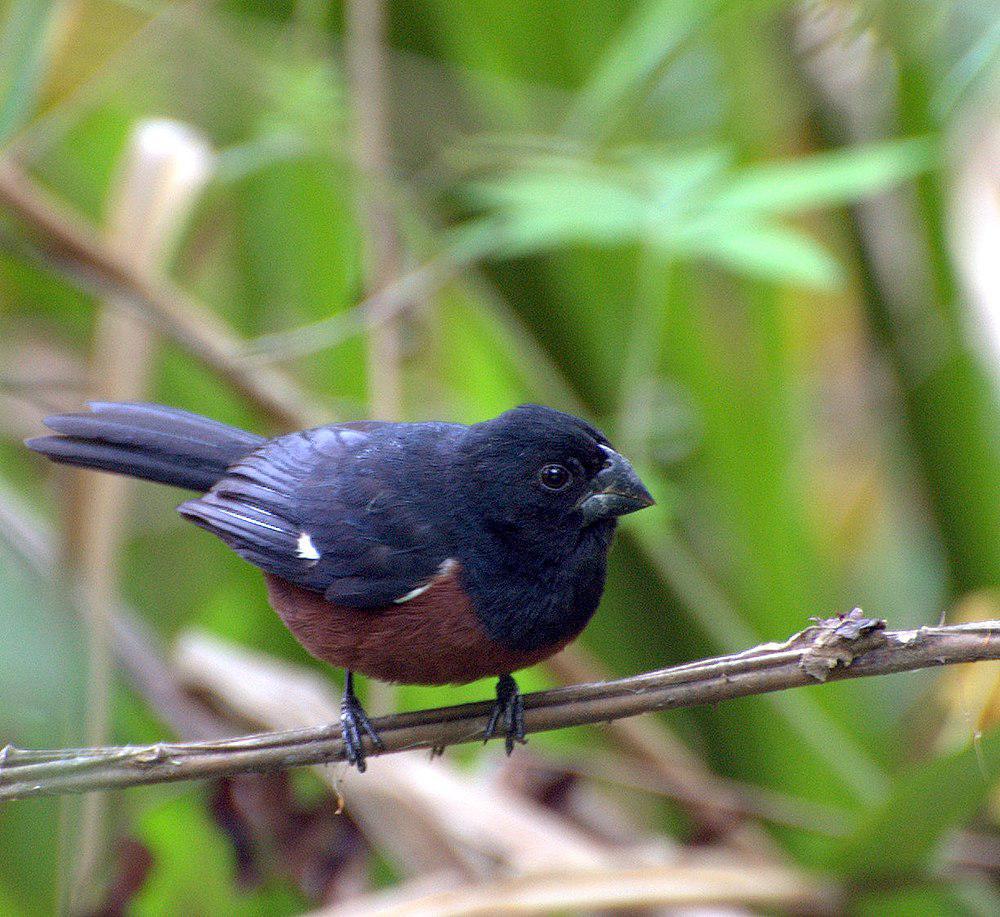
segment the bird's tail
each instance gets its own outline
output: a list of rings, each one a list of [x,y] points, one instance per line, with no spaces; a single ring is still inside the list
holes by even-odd
[[[264,438],[196,414],[156,404],[134,403],[91,402],[89,413],[63,414],[47,418],[44,423],[58,435],[39,437],[25,441],[28,447],[60,463],[101,470],[202,492],[206,491],[225,474],[227,468],[264,443]]]

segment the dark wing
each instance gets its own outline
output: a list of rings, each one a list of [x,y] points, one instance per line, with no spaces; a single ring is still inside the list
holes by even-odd
[[[367,422],[328,426],[285,436],[270,442],[229,468],[227,474],[204,496],[179,506],[180,514],[217,535],[245,559],[269,573],[322,594],[331,602],[357,608],[377,608],[401,599],[432,578],[448,555],[439,529],[422,517],[422,500],[413,500],[413,482],[408,481],[406,451],[410,444],[396,425]]]

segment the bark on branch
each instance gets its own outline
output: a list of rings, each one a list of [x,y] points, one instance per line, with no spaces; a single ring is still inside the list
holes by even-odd
[[[887,631],[883,620],[867,618],[857,609],[848,615],[823,620],[779,644],[765,644],[740,653],[716,657],[609,682],[572,686],[532,694],[525,697],[526,728],[529,733],[618,719],[652,711],[705,704],[847,678],[870,677],[943,665],[1000,659],[1000,620],[927,627],[905,631]],[[278,770],[290,767],[344,760],[339,725],[284,732],[273,732],[220,741],[46,751],[22,750],[9,745],[0,751],[0,800],[6,800],[229,775],[241,772]],[[439,748],[480,739],[491,704],[477,703],[375,719],[387,753],[418,748]]]

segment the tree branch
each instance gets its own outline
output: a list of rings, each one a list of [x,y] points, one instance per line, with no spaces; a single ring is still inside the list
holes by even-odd
[[[73,266],[75,280],[97,289],[101,294],[118,296],[124,305],[136,306],[141,316],[204,363],[281,425],[308,426],[322,422],[329,412],[315,403],[291,378],[271,367],[253,366],[240,360],[243,343],[220,318],[204,309],[171,282],[136,270],[127,257],[109,247],[93,228],[50,197],[14,162],[0,157],[0,206],[21,221],[40,241],[42,256],[58,264]]]
[[[865,618],[857,608],[850,615],[820,621],[781,644],[765,644],[741,653],[712,658],[609,682],[571,686],[526,696],[526,731],[531,732],[602,722],[652,711],[705,704],[846,678],[869,677],[950,664],[1000,659],[1000,620],[886,632],[884,621]],[[288,732],[274,732],[221,741],[48,751],[27,751],[8,746],[0,751],[0,800],[194,779],[344,760],[339,726],[325,726]],[[481,738],[491,704],[477,703],[381,718],[375,721],[387,753],[419,748],[440,748]]]

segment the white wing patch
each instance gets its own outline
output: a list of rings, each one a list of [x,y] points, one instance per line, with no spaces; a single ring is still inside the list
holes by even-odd
[[[402,596],[393,600],[395,604],[402,604],[415,598],[429,590],[434,583],[433,579],[422,585],[419,586]]]
[[[441,565],[435,575],[427,582],[419,586],[402,596],[393,600],[394,604],[403,604],[423,594],[433,587],[437,582],[451,574],[457,566],[457,561],[451,558],[447,558]]]
[[[320,559],[321,555],[313,543],[310,535],[306,532],[301,532],[297,541],[297,549],[296,554],[298,558],[315,561]]]

